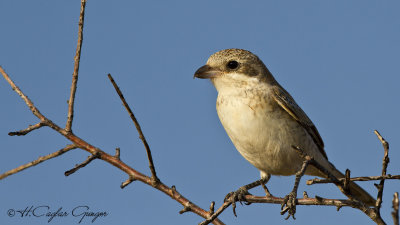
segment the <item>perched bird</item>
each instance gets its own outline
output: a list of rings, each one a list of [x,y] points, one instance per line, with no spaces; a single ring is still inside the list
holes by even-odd
[[[264,64],[257,56],[247,50],[237,49],[225,49],[210,56],[206,64],[198,69],[193,76],[197,78],[210,79],[218,92],[216,107],[219,118],[229,137],[241,155],[261,172],[261,177],[264,182],[268,181],[271,175],[281,175],[286,176],[296,174],[301,168],[303,160],[292,146],[297,146],[337,178],[344,178],[343,174],[330,163],[324,149],[324,144],[318,131],[312,122],[302,109],[298,106],[290,94],[278,83]],[[352,196],[370,206],[375,205],[375,199],[354,182],[350,182],[349,191]],[[327,174],[310,165],[304,174],[327,178]]]

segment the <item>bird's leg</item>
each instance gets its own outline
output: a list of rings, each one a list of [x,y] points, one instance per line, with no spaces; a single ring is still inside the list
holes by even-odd
[[[245,185],[241,187],[236,191],[228,193],[224,199],[224,202],[232,201],[232,207],[234,215],[237,216],[236,211],[236,202],[239,201],[242,205],[242,201],[245,201],[245,195],[249,195],[251,194],[247,191],[253,188],[261,185],[266,188],[265,183],[267,183],[270,177],[269,175],[268,177],[264,177],[259,180],[256,181],[249,184]],[[246,205],[250,205],[252,203],[245,203]],[[268,189],[264,189],[266,190],[266,194],[268,190],[268,194],[269,193]]]
[[[294,219],[295,219],[294,214],[296,213],[297,193],[298,188],[299,184],[301,178],[304,174],[310,161],[308,160],[304,160],[301,168],[296,174],[294,186],[292,191],[287,195],[285,197],[281,205],[281,215],[284,215],[287,211],[289,215],[285,218],[286,220],[291,217],[290,216]]]
[[[264,182],[261,183],[261,185],[263,188],[267,197],[271,197],[272,195],[266,186],[266,184],[269,180],[271,176],[272,175],[268,174],[266,176],[261,179],[264,179]]]

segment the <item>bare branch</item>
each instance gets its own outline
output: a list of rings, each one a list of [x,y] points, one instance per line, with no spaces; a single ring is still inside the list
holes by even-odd
[[[9,83],[13,90],[22,98],[29,108],[34,115],[40,119],[41,123],[42,123],[46,126],[48,126],[60,133],[64,135],[66,132],[61,128],[48,119],[42,114],[40,112],[30,99],[23,93],[20,89],[11,79],[1,66],[0,67],[0,72],[8,83]]]
[[[13,136],[23,136],[34,130],[38,129],[46,125],[44,122],[40,122],[34,125],[29,125],[28,128],[27,128],[23,130],[13,132],[9,132],[8,135]]]
[[[79,164],[76,164],[75,167],[69,170],[64,173],[65,176],[68,176],[74,173],[81,168],[85,167],[87,165],[95,159],[99,157],[95,155],[90,155],[85,161]]]
[[[381,176],[372,176],[354,177],[349,179],[349,181],[367,181],[387,179],[400,179],[400,175],[393,175],[387,174],[389,175]],[[322,183],[333,183],[335,182],[331,179],[325,179],[313,178],[315,179],[307,180],[306,184],[309,185],[317,184]],[[344,182],[345,178],[339,178],[338,181],[343,182]]]
[[[1,66],[0,67],[0,72],[8,83],[9,83],[11,87],[25,102],[34,115],[39,118],[42,122],[46,119],[45,118],[34,105],[32,101],[20,90],[18,86],[15,85],[15,84]]]
[[[75,57],[74,58],[74,68],[72,76],[72,82],[70,96],[68,103],[68,115],[65,129],[67,132],[71,132],[71,130],[74,114],[74,104],[75,96],[77,85],[79,68],[80,62],[81,50],[83,39],[83,33],[84,19],[86,0],[81,0],[81,5],[79,21],[78,40]]]
[[[33,161],[6,172],[0,175],[0,180],[1,180],[11,175],[19,172],[26,169],[39,164],[45,161],[59,156],[73,149],[76,149],[77,147],[76,145],[72,144],[71,145],[67,145],[67,146],[57,151],[52,153],[45,156],[40,157],[37,159]]]
[[[137,130],[139,134],[139,137],[142,141],[144,145],[147,155],[150,169],[154,183],[157,183],[159,180],[156,174],[156,173],[152,157],[151,151],[146,139],[144,136],[139,123],[133,113],[131,109],[125,99],[123,95],[118,86],[111,75],[112,74],[108,74],[108,77],[113,85],[121,100],[129,115],[134,123]]]
[[[392,202],[393,212],[391,213],[394,223],[394,225],[399,225],[399,197],[398,192],[395,192],[393,198]]]
[[[376,129],[374,132],[377,136],[381,142],[383,146],[384,150],[384,155],[382,165],[382,176],[385,176],[387,171],[387,167],[389,162],[388,151],[389,153],[389,144],[380,134]],[[377,197],[376,206],[379,212],[382,203],[383,191],[384,187],[385,179],[381,179],[379,184],[378,187],[378,192]]]
[[[374,208],[367,207],[361,202],[357,200],[341,199],[328,199],[315,196],[315,198],[307,198],[297,199],[297,205],[316,205],[327,206],[346,207],[350,207],[359,209],[365,214],[378,224],[385,224],[385,223],[380,216],[378,216]],[[263,203],[282,204],[285,198],[281,198],[270,196],[266,196],[262,197],[260,196],[246,195],[245,200],[250,203]]]

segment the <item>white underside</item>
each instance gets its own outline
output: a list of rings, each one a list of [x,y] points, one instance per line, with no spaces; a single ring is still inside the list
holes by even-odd
[[[250,86],[248,82],[238,84],[226,83],[233,81],[230,79],[219,78],[212,80],[219,93],[217,100],[217,111],[221,122],[230,138],[237,149],[244,158],[261,171],[262,177],[268,174],[275,175],[293,175],[301,168],[302,160],[299,155],[291,146],[298,146],[325,166],[330,167],[329,163],[322,155],[311,137],[304,128],[283,109],[275,103],[269,90],[268,84],[255,81]],[[321,175],[314,169],[308,169],[306,173],[312,175]]]

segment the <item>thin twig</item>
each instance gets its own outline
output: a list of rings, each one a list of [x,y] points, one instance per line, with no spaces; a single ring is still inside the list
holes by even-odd
[[[26,164],[20,166],[14,169],[8,171],[0,175],[0,180],[6,178],[6,177],[19,172],[26,169],[39,164],[50,159],[57,157],[73,149],[76,149],[77,147],[76,145],[72,144],[71,145],[67,145],[67,146],[57,151],[52,153],[45,156],[40,157],[37,159],[33,161]]]
[[[354,177],[349,179],[349,181],[369,181],[387,179],[385,180],[392,179],[400,179],[400,175],[392,175],[388,174],[384,176],[372,176]],[[315,179],[307,180],[306,184],[309,185],[324,183],[334,183],[336,182],[331,179],[325,179],[313,178]],[[339,178],[338,181],[343,182],[344,182],[345,178]]]
[[[9,132],[8,135],[11,136],[23,136],[34,130],[38,129],[46,125],[44,122],[40,122],[34,125],[29,125],[28,128],[18,131],[13,132]]]
[[[79,164],[76,164],[75,167],[69,170],[64,173],[65,176],[68,176],[74,173],[81,168],[85,167],[87,165],[95,159],[99,157],[95,155],[91,155],[89,156],[88,156],[86,160],[83,162]]]
[[[121,100],[129,115],[134,123],[137,130],[139,134],[139,137],[142,141],[144,145],[147,155],[149,163],[149,167],[155,184],[159,181],[158,177],[157,177],[152,157],[151,151],[146,139],[143,134],[142,130],[139,123],[134,115],[133,111],[131,109],[125,99],[123,95],[118,86],[111,75],[112,74],[108,74],[108,77],[113,85]]]
[[[376,129],[374,132],[377,136],[381,142],[383,146],[384,150],[384,155],[382,165],[382,176],[385,176],[387,171],[387,167],[389,162],[388,151],[389,153],[389,144],[380,134]],[[377,196],[376,205],[379,213],[381,206],[382,202],[383,194],[385,179],[381,179],[379,184],[378,187],[378,192]]]
[[[0,67],[0,72],[8,83],[9,83],[12,89],[22,98],[34,115],[40,119],[42,121],[46,120],[45,119],[45,118],[40,112],[34,105],[32,101],[24,94],[22,92],[19,88],[20,87],[16,86],[9,76],[1,66]]]
[[[392,202],[393,212],[391,213],[394,223],[394,225],[399,225],[399,196],[398,192],[395,192],[393,198]]]
[[[75,57],[74,58],[74,68],[72,76],[72,82],[70,96],[68,103],[68,115],[65,129],[67,132],[71,132],[71,130],[74,114],[74,106],[75,96],[77,85],[79,68],[80,62],[81,50],[83,39],[83,33],[84,19],[86,0],[81,0],[81,5],[79,21],[78,40]]]

